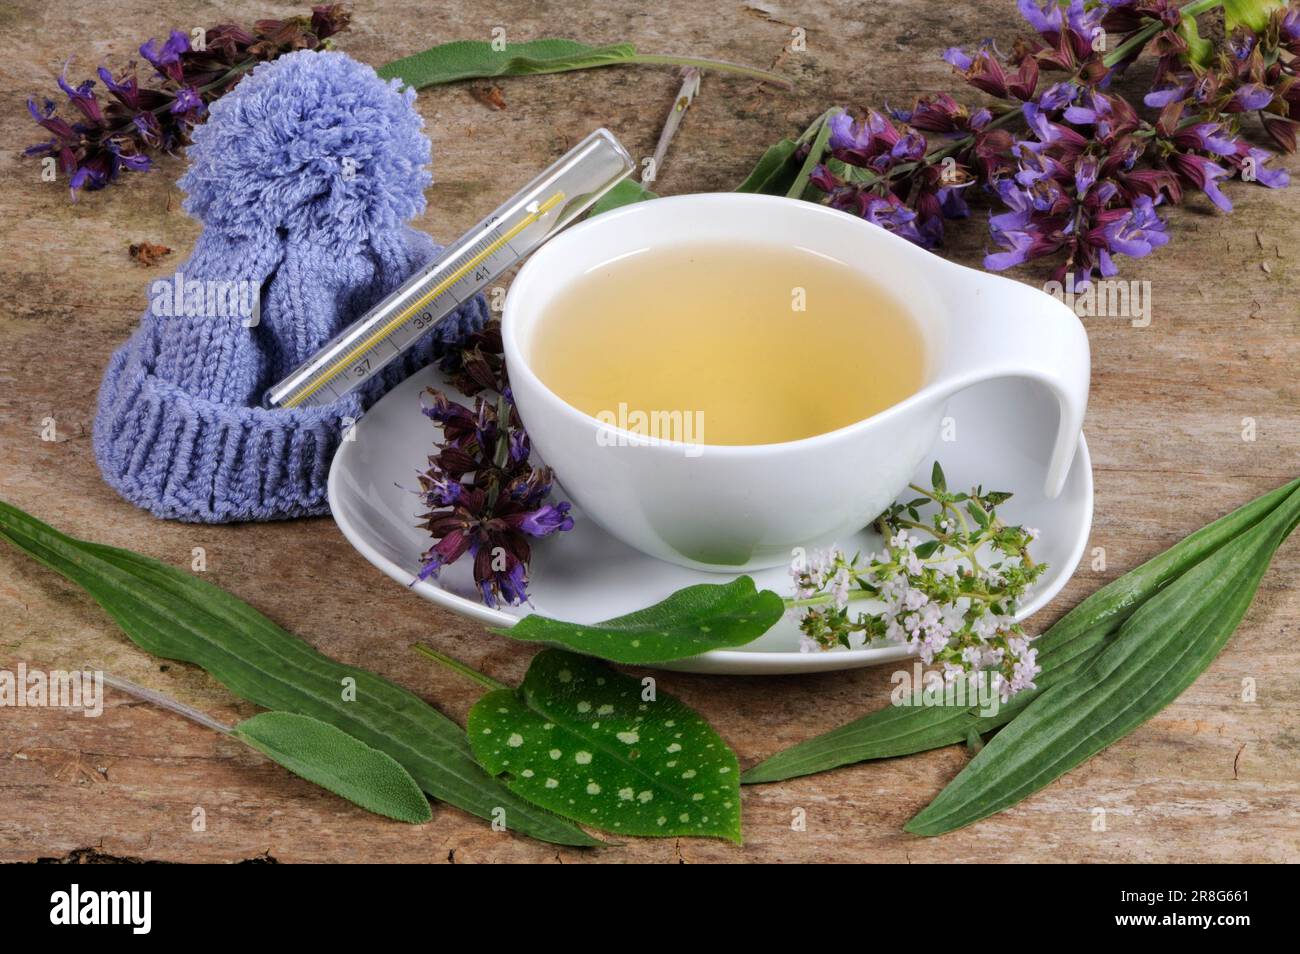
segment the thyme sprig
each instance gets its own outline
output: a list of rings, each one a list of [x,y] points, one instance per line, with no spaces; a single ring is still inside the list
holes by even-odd
[[[856,637],[906,644],[928,664],[938,664],[947,683],[987,671],[993,690],[1006,698],[1033,685],[1039,669],[1031,640],[1015,620],[1016,606],[1047,566],[1033,560],[1028,550],[1038,531],[1002,521],[996,511],[1012,494],[975,487],[965,492],[950,492],[938,461],[932,469],[931,488],[909,485],[916,498],[895,503],[874,522],[886,545],[880,553],[848,557],[840,548],[796,560],[791,569],[797,592],[784,603],[798,618],[805,652],[853,645]]]

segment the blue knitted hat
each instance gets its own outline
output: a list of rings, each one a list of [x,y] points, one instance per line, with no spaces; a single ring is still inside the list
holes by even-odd
[[[260,66],[212,107],[209,120],[194,130],[188,170],[179,183],[189,195],[183,207],[205,226],[190,257],[172,279],[154,282],[140,327],[110,359],[101,390],[94,432],[95,453],[104,479],[126,499],[162,517],[203,522],[273,519],[327,513],[326,478],[333,452],[346,429],[380,394],[486,321],[488,309],[480,296],[440,323],[436,330],[361,389],[329,406],[270,410],[262,405],[264,392],[423,265],[439,250],[430,238],[405,224],[424,209],[431,148],[413,104],[415,92],[381,81],[372,69],[336,52],[300,51]]]

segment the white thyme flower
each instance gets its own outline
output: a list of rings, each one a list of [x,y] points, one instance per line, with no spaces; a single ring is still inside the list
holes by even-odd
[[[1035,688],[1034,679],[1040,671],[1031,642],[1014,619],[1014,608],[1041,571],[1041,564],[1027,563],[1017,544],[1038,537],[1037,529],[1007,526],[979,491],[971,495],[992,519],[963,531],[960,545],[939,540],[966,525],[951,510],[955,503],[947,489],[919,490],[928,499],[911,507],[934,505],[940,510],[914,530],[900,525],[906,508],[895,507],[885,515],[885,549],[849,559],[839,546],[815,553],[802,573],[792,573],[797,598],[808,603],[800,609],[801,651],[814,651],[845,643],[857,633],[903,645],[925,662],[940,685],[952,685],[964,676],[972,682],[988,678],[1004,699],[1022,690]],[[869,600],[862,612],[850,617],[847,606],[855,600]],[[925,558],[917,555],[922,539],[928,540]],[[1009,539],[1018,542],[1014,548],[998,542]],[[962,595],[967,587],[976,590],[976,595]],[[1003,529],[1014,530],[1016,535],[1002,536]],[[992,612],[992,602],[1005,612]]]
[[[832,595],[834,604],[839,610],[847,607],[849,600],[849,594],[851,586],[851,577],[846,567],[840,567],[829,582],[829,589]]]

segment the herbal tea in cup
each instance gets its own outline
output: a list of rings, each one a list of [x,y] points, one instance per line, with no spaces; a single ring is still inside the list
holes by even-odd
[[[927,370],[922,332],[900,302],[877,283],[837,260],[799,247],[757,243],[688,242],[639,250],[590,268],[549,301],[540,317],[530,365],[541,380],[568,404],[595,418],[653,438],[705,445],[756,445],[798,440],[851,425],[895,404],[922,388]]]
[[[1035,288],[952,264],[858,217],[801,200],[735,193],[659,197],[595,216],[548,241],[526,262],[506,294],[501,332],[513,399],[539,458],[554,469],[562,494],[613,536],[652,556],[695,568],[734,572],[783,564],[866,526],[887,507],[944,439],[963,439],[962,422],[946,419],[948,397],[982,381],[1011,376],[1031,378],[1060,410],[1055,446],[1021,448],[1048,461],[1046,494],[1056,497],[1068,476],[1086,405],[1090,364],[1086,334],[1071,309]]]

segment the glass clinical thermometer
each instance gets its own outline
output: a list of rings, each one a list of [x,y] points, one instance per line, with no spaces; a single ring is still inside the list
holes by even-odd
[[[440,320],[574,220],[634,169],[634,161],[612,134],[602,128],[595,131],[440,254],[438,258],[342,332],[267,393],[269,406],[286,408],[324,404],[349,394],[411,346]]]

